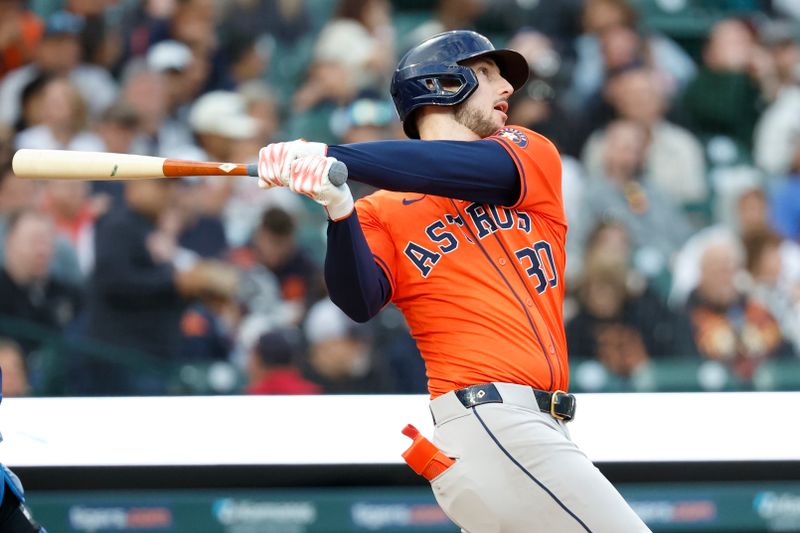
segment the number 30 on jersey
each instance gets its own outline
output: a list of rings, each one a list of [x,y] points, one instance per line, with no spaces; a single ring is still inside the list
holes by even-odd
[[[526,269],[526,274],[530,277],[535,277],[538,281],[536,288],[537,293],[541,294],[549,287],[554,287],[558,284],[557,273],[550,244],[546,241],[542,240],[535,243],[530,247],[526,247],[516,251],[515,254],[517,258]]]

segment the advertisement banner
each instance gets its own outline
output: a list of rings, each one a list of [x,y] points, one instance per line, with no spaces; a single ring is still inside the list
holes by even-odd
[[[28,501],[35,516],[51,531],[62,533],[150,532],[189,533],[453,533],[460,531],[444,515],[427,487],[402,488],[375,487],[367,488],[228,490],[123,491],[110,493],[86,492],[28,492]],[[619,486],[624,497],[654,532],[800,532],[800,482],[748,483],[634,484]]]

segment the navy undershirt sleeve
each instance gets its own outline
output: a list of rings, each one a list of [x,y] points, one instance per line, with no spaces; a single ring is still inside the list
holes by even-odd
[[[512,205],[519,197],[520,186],[518,171],[511,157],[499,143],[486,140],[469,142],[459,141],[410,141],[381,141],[333,146],[329,146],[328,155],[345,163],[348,168],[349,178],[385,190],[420,193],[497,205]],[[355,212],[339,222],[329,222],[325,266],[325,278],[331,300],[355,321],[364,322],[376,315],[391,298],[391,286],[384,272],[376,263]]]
[[[355,210],[350,216],[337,222],[329,222],[327,233],[327,248],[324,269],[326,283],[331,300],[351,318],[358,322],[365,322],[377,314],[389,300],[391,295],[391,287],[385,273],[376,263],[365,237]]]
[[[519,174],[513,159],[499,143],[491,140],[469,141],[438,141],[394,140],[328,146],[328,155],[342,161],[348,167],[349,179],[364,183],[380,189],[403,192],[414,192],[496,205],[509,206],[517,202],[520,192]]]

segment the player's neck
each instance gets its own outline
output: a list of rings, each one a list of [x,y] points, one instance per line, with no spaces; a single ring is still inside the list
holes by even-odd
[[[420,139],[427,140],[445,140],[468,141],[480,140],[480,136],[459,122],[454,119],[451,113],[433,112],[422,114],[417,123],[420,135]]]

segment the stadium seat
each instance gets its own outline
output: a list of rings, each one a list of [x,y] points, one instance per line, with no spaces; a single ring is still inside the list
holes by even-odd
[[[738,16],[759,11],[763,2],[759,0],[630,0],[630,3],[640,12],[643,26],[647,29],[663,33],[673,38],[680,44],[696,59],[700,57],[702,46],[711,27],[722,18],[730,16]]]
[[[749,384],[742,381],[734,375],[726,365],[715,361],[704,360],[693,357],[673,357],[654,359],[638,368],[630,377],[619,376],[607,370],[602,364],[595,360],[572,361],[570,389],[577,392],[695,392],[706,391],[713,392],[743,390],[751,388]],[[764,377],[764,383],[773,383],[777,377]],[[800,389],[800,376],[795,384]],[[792,385],[786,384],[787,389]]]
[[[683,392],[698,391],[703,389],[698,373],[703,362],[695,358],[668,358],[664,359],[654,359],[640,369],[632,378],[635,389],[640,392]],[[726,379],[720,377],[714,384],[726,383]]]
[[[332,132],[330,123],[332,114],[336,108],[333,103],[323,102],[313,108],[301,113],[293,113],[289,118],[285,125],[285,136],[289,139],[295,139],[299,138],[310,139],[328,144],[335,144],[338,140],[334,133]]]
[[[753,385],[756,390],[763,391],[771,391],[800,390],[800,360],[794,359],[778,359],[766,361],[757,369],[753,378]]]
[[[315,35],[319,33],[319,31],[327,22],[331,20],[333,13],[340,3],[329,0],[305,0],[307,10],[310,16]]]
[[[306,36],[293,43],[287,43],[276,41],[269,69],[266,76],[266,80],[276,91],[282,107],[290,103],[292,95],[304,80],[312,58],[314,42],[314,37]]]
[[[241,372],[229,362],[216,361],[218,362],[185,364],[177,371],[174,385],[178,394],[191,395],[231,394],[243,389],[245,385],[245,379]]]
[[[574,361],[571,362],[570,382],[570,391],[577,392],[629,392],[633,390],[631,382],[627,378],[614,374],[607,369],[598,361],[591,359],[590,360]]]

